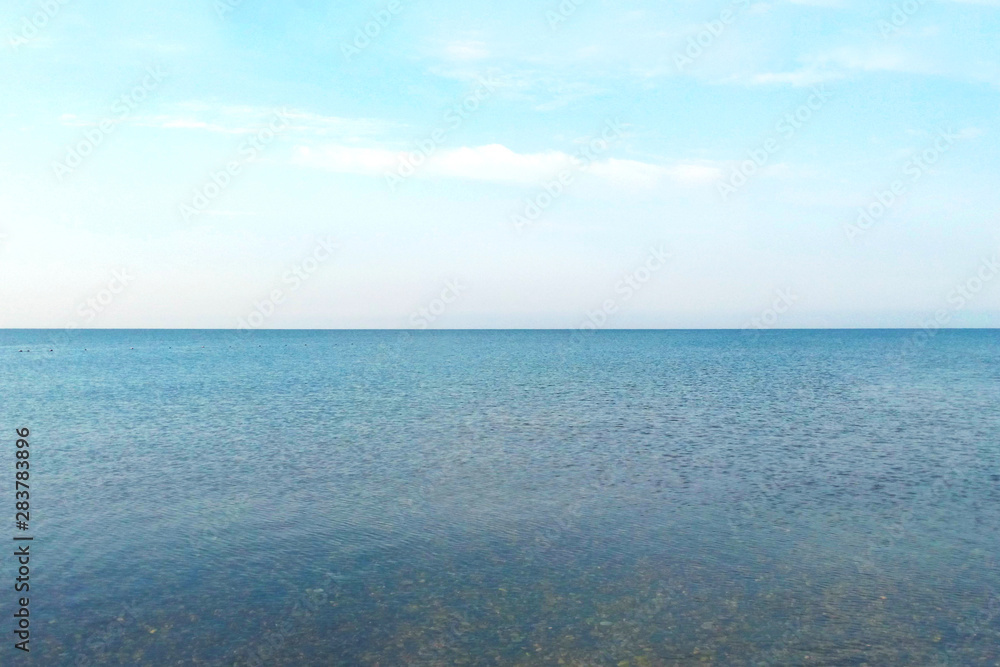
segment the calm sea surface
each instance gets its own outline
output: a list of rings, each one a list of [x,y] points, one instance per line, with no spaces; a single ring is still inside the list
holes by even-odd
[[[1000,331],[949,331],[917,339],[912,331],[736,332],[599,332],[576,339],[566,332],[431,332],[9,331],[0,331],[0,415],[5,479],[13,479],[15,427],[31,428],[31,656],[13,655],[13,558],[2,558],[3,665],[701,665],[999,665],[1000,642]],[[1,537],[13,545],[13,485],[5,481]]]

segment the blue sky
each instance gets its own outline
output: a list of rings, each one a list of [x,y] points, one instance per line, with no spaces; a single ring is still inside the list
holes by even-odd
[[[998,119],[1000,115],[1000,2],[807,0],[763,2],[448,2],[441,0],[342,3],[301,0],[292,2],[17,0],[0,8],[0,115],[0,327],[316,327],[895,327],[1000,325],[1000,277],[992,267],[1000,251]]]

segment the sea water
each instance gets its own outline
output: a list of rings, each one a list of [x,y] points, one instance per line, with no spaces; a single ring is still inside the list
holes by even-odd
[[[995,331],[601,331],[440,331],[0,331],[0,376],[7,540],[14,536],[14,428],[31,429],[31,654],[18,655],[17,665],[887,665],[996,665],[1000,659],[1000,335]],[[3,558],[2,609],[14,610],[14,563]],[[13,644],[14,619],[5,612],[4,641]]]

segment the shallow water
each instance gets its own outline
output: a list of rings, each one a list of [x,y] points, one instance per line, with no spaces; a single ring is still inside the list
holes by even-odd
[[[13,448],[15,426],[32,429],[32,653],[16,664],[49,665],[509,665],[1000,665],[1000,332],[946,331],[918,340],[911,331],[715,332],[429,332],[7,331],[0,331],[1,424]],[[3,560],[4,581],[14,579],[10,558]]]

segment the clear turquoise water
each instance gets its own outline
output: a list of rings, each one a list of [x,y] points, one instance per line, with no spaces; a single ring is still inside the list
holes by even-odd
[[[1,420],[11,476],[15,426],[32,431],[32,653],[13,665],[690,665],[998,665],[1000,654],[1000,332],[947,330],[915,346],[913,331],[739,332],[602,332],[575,339],[566,332],[285,332],[111,331],[97,332],[0,331]],[[3,581],[14,578],[10,557],[3,560]]]

